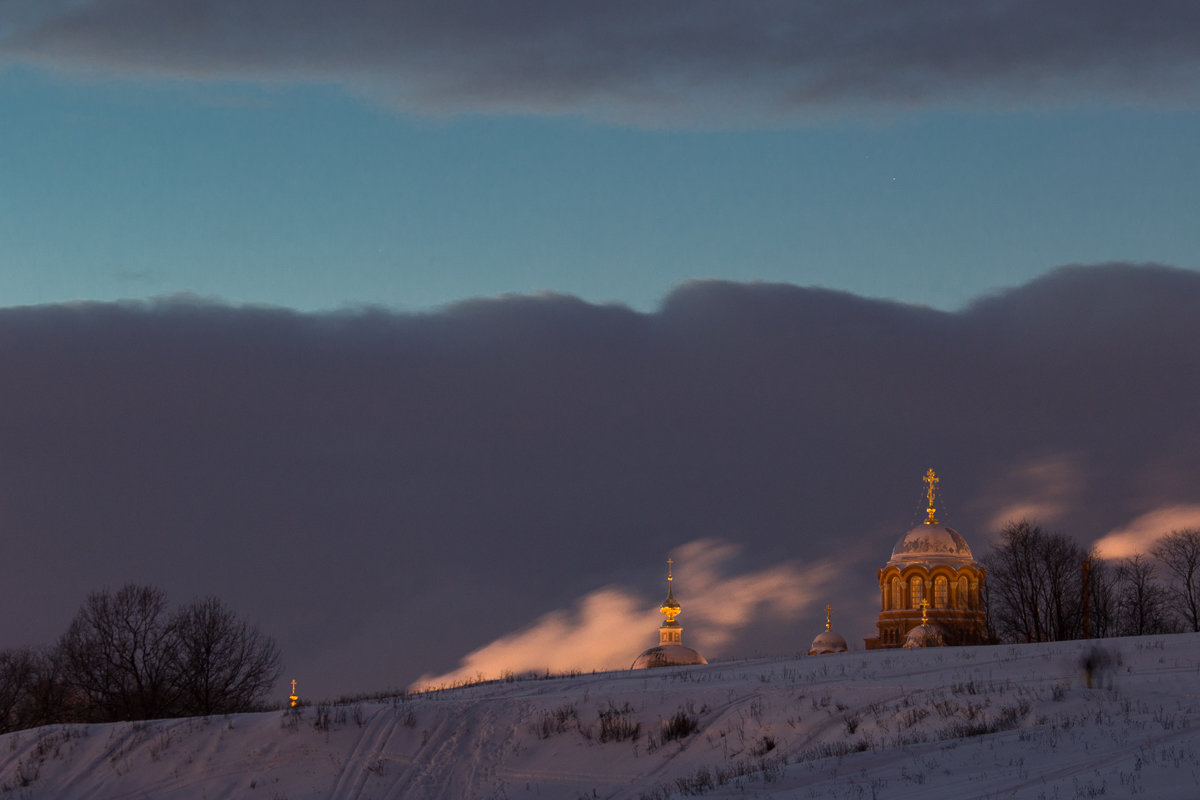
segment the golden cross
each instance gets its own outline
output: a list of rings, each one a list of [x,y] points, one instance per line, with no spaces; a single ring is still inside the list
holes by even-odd
[[[922,609],[922,624],[926,624],[928,620],[927,611],[928,613],[929,602],[927,598],[926,598],[921,601],[920,605]]]
[[[292,692],[293,696],[296,692],[296,686],[297,682],[294,678],[291,682]]]
[[[831,631],[831,617],[832,609],[830,605],[826,605],[827,618],[826,627],[827,631]]]
[[[935,514],[934,502],[936,490],[936,485],[941,481],[936,476],[934,470],[930,467],[922,480],[927,484],[928,507],[927,512],[928,516],[926,524],[938,524]]]
[[[669,557],[667,560],[668,566],[668,581],[673,581],[673,575],[672,571],[673,559]]]

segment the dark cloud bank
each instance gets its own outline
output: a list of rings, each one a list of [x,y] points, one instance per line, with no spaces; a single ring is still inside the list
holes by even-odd
[[[839,607],[839,628],[858,646],[872,628],[877,599],[873,573],[924,506],[919,476],[931,465],[944,475],[943,516],[982,553],[997,521],[1015,509],[1034,507],[1054,526],[1088,542],[1155,509],[1199,503],[1200,275],[1170,268],[1115,266],[1064,269],[953,314],[794,286],[703,282],[681,286],[654,315],[554,296],[471,301],[425,316],[368,311],[320,316],[185,302],[21,308],[0,311],[0,498],[0,608],[0,645],[46,642],[63,629],[89,590],[132,580],[160,584],[179,600],[215,592],[280,638],[289,668],[315,692],[385,688],[451,669],[464,654],[610,584],[636,592],[648,608],[661,598],[662,560],[683,543],[711,537],[743,548],[724,568],[732,573],[835,559],[841,566],[816,607],[748,626],[713,657],[802,650],[823,621],[824,601]],[[705,586],[684,584],[681,597],[703,595]]]
[[[743,115],[760,120],[868,104],[890,107],[1105,101],[1196,101],[1200,56],[1200,6],[1189,0],[1131,3],[1124,0],[1011,0],[957,4],[871,0],[850,3],[780,2],[733,3],[710,1],[569,3],[535,0],[496,3],[462,0],[433,3],[307,0],[18,0],[0,11],[0,58],[87,70],[112,70],[143,75],[335,82],[410,110],[576,113],[651,123],[683,119],[737,125]]]

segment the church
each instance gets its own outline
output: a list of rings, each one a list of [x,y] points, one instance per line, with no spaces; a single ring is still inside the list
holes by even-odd
[[[673,560],[669,558],[667,562],[668,566],[668,595],[658,610],[666,617],[659,629],[660,639],[659,645],[645,650],[634,661],[631,668],[636,669],[707,664],[707,660],[697,651],[682,644],[682,626],[675,618],[683,611],[673,594]]]
[[[939,478],[931,468],[923,478],[928,499],[925,522],[910,530],[897,542],[887,563],[877,572],[881,608],[877,624],[877,636],[865,639],[866,649],[954,645],[975,645],[987,643],[986,612],[982,601],[986,570],[975,560],[968,544],[957,531],[938,522],[934,505]]]
[[[923,475],[928,501],[925,521],[903,535],[894,547],[887,563],[877,571],[880,605],[876,636],[864,639],[866,649],[904,648],[985,644],[987,640],[986,613],[983,601],[986,570],[976,561],[967,542],[957,531],[939,522],[934,505],[940,480],[932,468]],[[658,610],[666,617],[659,629],[660,643],[638,655],[632,669],[707,664],[703,656],[682,644],[682,626],[675,620],[682,610],[673,593],[673,561],[668,559],[668,595]],[[826,629],[814,638],[808,655],[822,655],[848,652],[846,640],[832,629],[832,607],[826,606]]]

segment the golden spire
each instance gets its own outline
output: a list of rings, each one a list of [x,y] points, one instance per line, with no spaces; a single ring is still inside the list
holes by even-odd
[[[668,567],[668,596],[660,608],[660,612],[667,616],[664,625],[675,625],[675,616],[681,613],[681,608],[673,596],[673,559],[669,557],[667,561]]]
[[[826,629],[827,632],[831,631],[831,617],[832,609],[830,605],[827,605],[825,610],[827,614]]]
[[[924,524],[931,525],[937,525],[938,521],[935,516],[935,510],[934,503],[936,491],[936,486],[940,481],[931,467],[926,473],[923,480],[927,485],[927,495],[928,499],[927,518]]]

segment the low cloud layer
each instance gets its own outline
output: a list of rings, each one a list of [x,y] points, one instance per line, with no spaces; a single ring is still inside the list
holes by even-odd
[[[1140,553],[1148,553],[1157,541],[1172,532],[1186,530],[1200,530],[1200,505],[1181,505],[1162,508],[1146,513],[1102,537],[1094,545],[1100,557],[1107,559],[1127,558]]]
[[[1013,0],[960,4],[874,0],[850,3],[613,2],[584,4],[523,0],[501,4],[459,0],[431,4],[309,0],[285,3],[234,0],[18,0],[0,9],[0,59],[71,69],[148,76],[337,83],[413,112],[567,113],[653,124],[682,120],[727,125],[766,120],[784,121],[853,108],[972,107],[1100,102],[1196,103],[1195,71],[1200,60],[1200,7],[1177,0],[1140,5],[1110,0],[1047,3]]]
[[[645,592],[619,587],[605,587],[588,594],[568,610],[559,610],[544,615],[528,628],[503,637],[467,655],[456,670],[437,676],[423,676],[414,686],[418,689],[433,688],[527,672],[586,672],[627,668],[639,652],[658,643],[657,627],[663,620],[652,603],[646,602]],[[723,566],[734,559],[741,547],[712,539],[694,541],[670,551],[677,558],[677,598],[685,612],[678,619],[685,629],[684,643],[706,653],[726,647],[751,620],[758,619],[789,630],[802,611],[817,604],[837,571],[829,564],[812,565],[805,569],[791,562],[729,577],[722,576]]]
[[[1019,465],[1007,476],[998,481],[993,493],[998,506],[988,523],[989,529],[1000,529],[1008,522],[1016,520],[1038,520],[1047,525],[1054,525],[1082,501],[1084,468],[1068,455],[1058,454],[1044,456]]]
[[[1200,274],[1162,266],[1068,267],[954,313],[786,285],[698,282],[680,286],[654,314],[549,295],[472,301],[423,315],[370,311],[311,315],[177,300],[150,304],[49,306],[0,310],[0,607],[27,610],[0,618],[0,647],[52,642],[91,590],[132,581],[160,584],[177,602],[214,593],[280,639],[289,672],[311,696],[407,685],[419,678],[514,662],[582,621],[597,667],[625,662],[652,643],[666,556],[677,558],[688,640],[713,658],[806,651],[832,603],[835,627],[856,647],[872,632],[878,605],[876,573],[901,535],[924,517],[923,472],[933,466],[943,478],[937,513],[983,555],[1007,514],[1046,514],[1042,522],[1087,544],[1159,510],[1200,505],[1200,428],[1195,423],[1195,398],[1200,396]]]

